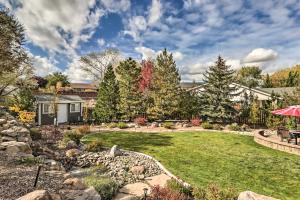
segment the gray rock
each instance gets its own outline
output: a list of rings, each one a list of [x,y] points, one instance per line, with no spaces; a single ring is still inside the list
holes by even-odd
[[[52,200],[52,199],[48,191],[44,190],[36,190],[34,191],[29,193],[17,199],[18,200]]]
[[[10,141],[8,142],[2,142],[0,145],[0,150],[2,150],[6,151],[7,154],[12,155],[20,153],[31,154],[32,154],[32,151],[29,145],[23,142]]]
[[[59,193],[61,196],[63,200],[101,200],[101,196],[98,193],[93,187],[90,187],[84,190],[60,190]]]
[[[12,128],[9,129],[1,131],[1,134],[5,136],[16,137],[17,136],[17,132]]]
[[[151,128],[154,128],[159,127],[159,124],[156,122],[152,122],[151,124]]]
[[[122,153],[118,146],[116,145],[114,145],[111,149],[109,155],[112,157],[121,156],[122,154]]]
[[[63,183],[65,185],[70,189],[78,190],[82,190],[86,188],[86,185],[78,178],[70,178],[66,179]]]
[[[243,191],[245,192],[241,192],[238,197],[238,200],[279,200],[272,197],[265,196],[263,195],[257,194],[251,191]]]
[[[78,147],[75,141],[71,140],[69,141],[68,141],[66,145],[66,149],[73,149]]]
[[[4,136],[0,139],[3,140],[1,142],[15,141],[15,138],[14,137]]]
[[[7,122],[7,120],[5,119],[0,119],[0,125],[6,124]]]

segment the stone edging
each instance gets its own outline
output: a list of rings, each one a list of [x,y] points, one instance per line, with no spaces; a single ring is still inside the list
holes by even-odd
[[[284,142],[272,140],[271,138],[265,137],[261,135],[257,132],[254,135],[254,141],[257,143],[270,148],[277,150],[282,151],[293,154],[298,155],[300,155],[300,146],[298,146]]]
[[[151,156],[148,155],[143,153],[133,151],[125,150],[121,149],[122,151],[135,153],[146,157],[149,159],[153,160],[160,168],[163,171],[170,177],[173,178],[184,185],[186,187],[190,187],[192,186],[188,183],[182,180],[174,175],[168,170],[157,160]]]

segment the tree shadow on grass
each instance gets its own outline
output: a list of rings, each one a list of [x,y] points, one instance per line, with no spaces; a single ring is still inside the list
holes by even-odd
[[[141,151],[149,150],[147,151],[152,150],[153,147],[158,146],[170,146],[174,143],[171,142],[172,137],[170,136],[159,133],[152,133],[130,132],[111,132],[105,131],[107,132],[103,132],[91,134],[84,137],[82,141],[86,143],[94,141],[101,141],[105,144],[103,145],[110,147],[114,145],[118,145],[121,148],[129,150],[143,152]]]

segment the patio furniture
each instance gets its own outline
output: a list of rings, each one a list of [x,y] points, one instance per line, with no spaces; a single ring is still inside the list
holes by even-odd
[[[295,144],[297,145],[298,144],[297,139],[300,138],[300,131],[291,131],[290,134],[292,134],[295,140]]]
[[[289,144],[291,140],[295,138],[294,136],[288,129],[280,127],[279,129],[278,127],[277,134],[281,139],[282,142],[284,139],[286,139]]]

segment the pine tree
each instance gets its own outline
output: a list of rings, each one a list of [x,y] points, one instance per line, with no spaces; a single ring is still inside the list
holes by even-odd
[[[264,78],[264,82],[263,87],[266,88],[272,88],[273,86],[273,84],[269,74],[267,74],[265,80]]]
[[[204,109],[203,114],[210,118],[211,120],[216,121],[220,121],[224,122],[229,121],[233,118],[236,112],[234,108],[234,103],[231,98],[239,94],[236,94],[237,88],[231,85],[234,81],[234,70],[230,70],[230,66],[226,65],[225,60],[219,56],[214,66],[209,67],[209,69],[203,74],[204,78],[204,91],[202,95],[202,98],[204,102]]]
[[[139,90],[139,83],[140,79],[141,69],[137,62],[131,58],[128,58],[128,59],[120,63],[116,69],[118,81],[119,81],[120,95],[120,110],[122,114],[125,119],[131,120],[138,115],[144,112],[142,109],[143,108],[142,103],[141,93]]]
[[[170,55],[165,48],[162,53],[157,56],[153,76],[153,80],[151,88],[151,96],[153,103],[148,109],[148,113],[151,117],[161,119],[165,119],[169,117],[172,117],[175,113],[179,111],[180,95],[180,76],[176,67],[176,64],[171,53]]]
[[[119,86],[114,73],[113,68],[110,64],[107,69],[104,75],[104,77],[102,81],[99,85],[99,89],[98,94],[96,105],[93,114],[94,116],[97,121],[104,121],[106,122],[114,120],[118,118],[118,114],[119,114],[118,110],[119,100],[120,99],[119,94]]]

